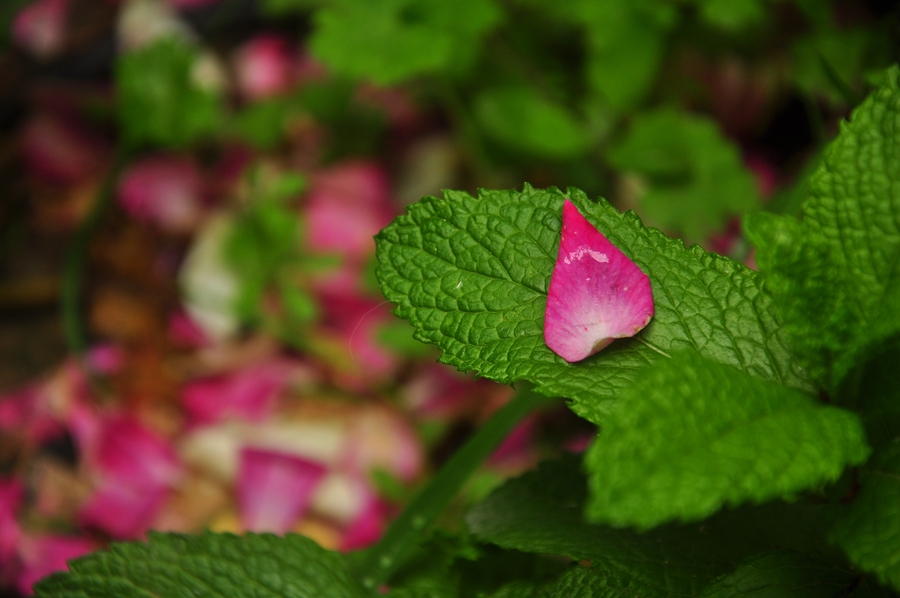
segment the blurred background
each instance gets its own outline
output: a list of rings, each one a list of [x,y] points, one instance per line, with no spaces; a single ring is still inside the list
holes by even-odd
[[[837,127],[900,55],[900,9],[894,1],[756,0],[457,0],[4,0],[0,13],[0,596],[27,595],[34,581],[112,540],[139,539],[149,530],[299,532],[330,548],[349,551],[373,543],[411,494],[479,424],[510,397],[511,389],[440,366],[436,349],[418,342],[377,289],[374,235],[417,199],[449,189],[573,186],[637,212],[645,223],[753,267],[753,254],[741,236],[740,215],[757,209],[798,214],[808,174]],[[466,505],[549,454],[582,450],[595,430],[562,407],[525,420],[475,477],[443,523],[453,528]]]

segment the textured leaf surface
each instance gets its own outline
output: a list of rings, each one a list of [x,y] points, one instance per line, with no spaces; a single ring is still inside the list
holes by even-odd
[[[758,262],[767,279],[767,286],[784,312],[788,334],[820,384],[833,391],[849,368],[852,358],[837,363],[837,359],[856,352],[870,343],[884,340],[900,328],[900,155],[900,68],[894,67],[887,72],[886,83],[853,112],[850,122],[842,123],[838,137],[825,150],[820,165],[809,182],[810,195],[803,207],[803,223],[771,217],[753,219],[747,228],[758,247]]]
[[[177,597],[334,598],[361,598],[367,595],[345,570],[342,556],[321,548],[311,540],[302,536],[244,535],[205,533],[201,536],[151,533],[147,543],[120,543],[70,563],[70,572],[51,576],[38,584],[35,595],[55,598],[109,596],[124,598]]]
[[[833,267],[846,270],[854,300],[858,302],[860,313],[870,316],[878,315],[886,301],[899,290],[897,281],[900,276],[900,133],[900,67],[894,66],[888,73],[885,84],[854,111],[849,122],[842,123],[838,138],[826,148],[821,165],[810,181],[810,198],[804,205],[804,224],[827,239],[832,247]]]
[[[781,598],[787,596],[794,598],[829,598],[858,590],[857,574],[848,568],[843,569],[835,568],[832,564],[810,556],[783,550],[768,553],[754,557],[741,565],[737,570],[715,581],[701,594],[701,598]]]
[[[493,0],[465,0],[449,3],[438,0],[339,0],[316,12],[314,19],[317,28],[310,43],[313,53],[338,74],[368,79],[384,85],[392,84],[416,75],[443,70],[458,72],[471,62],[482,35],[500,20],[502,14]]]
[[[859,494],[841,516],[833,531],[833,540],[842,547],[853,562],[864,570],[875,573],[880,581],[900,590],[900,446],[895,445],[875,458],[862,470],[860,478],[861,489]]]
[[[755,210],[759,204],[759,197],[752,175],[743,165],[737,147],[720,133],[714,121],[669,109],[660,109],[637,116],[630,130],[624,139],[610,149],[609,159],[617,169],[641,174],[649,183],[645,192],[639,199],[652,223],[670,231],[675,231],[694,241],[702,241],[711,233],[724,227],[729,216]]]
[[[600,353],[572,366],[553,353],[543,341],[543,322],[549,282],[558,247],[564,194],[557,189],[539,190],[526,186],[523,191],[482,191],[477,199],[463,192],[447,191],[444,199],[424,198],[378,235],[378,275],[387,298],[398,305],[395,313],[413,323],[419,340],[436,344],[443,352],[441,361],[504,383],[527,379],[543,394],[572,398],[575,412],[595,422],[609,412],[618,393],[638,380],[640,369],[680,349],[693,349],[710,359],[737,367],[753,376],[802,389],[810,387],[785,346],[770,298],[762,293],[757,275],[739,264],[669,238],[656,230],[645,228],[633,213],[621,214],[604,201],[596,204],[575,188],[567,194],[583,215],[650,276],[656,312],[649,325],[634,338],[616,341]]]
[[[622,394],[621,408],[611,415],[586,456],[591,492],[587,514],[598,522],[647,528],[672,520],[700,520],[727,504],[733,506],[747,501],[759,502],[790,495],[809,487],[835,480],[847,465],[861,464],[869,455],[861,420],[849,411],[821,405],[806,395],[771,382],[754,379],[732,367],[709,361],[692,352],[684,352],[643,371],[640,380]]]
[[[467,514],[465,523],[476,538],[515,550],[568,556],[575,560],[590,560],[596,570],[592,575],[605,576],[623,586],[646,588],[645,596],[695,596],[716,577],[733,571],[748,556],[780,547],[802,550],[825,546],[824,507],[775,503],[718,514],[699,525],[668,525],[643,533],[586,523],[582,516],[586,485],[576,458],[543,463],[539,469],[508,482]]]
[[[150,144],[171,147],[181,147],[218,130],[222,121],[221,99],[213,90],[205,88],[195,78],[195,66],[199,57],[195,49],[183,42],[170,38],[162,38],[150,45],[121,55],[116,66],[116,86],[118,94],[118,115],[125,139],[133,145]]]
[[[510,584],[491,596],[491,598],[620,598],[639,596],[643,598],[659,598],[671,595],[663,590],[644,584],[640,580],[612,573],[593,567],[574,566],[556,580],[542,585],[519,583]]]

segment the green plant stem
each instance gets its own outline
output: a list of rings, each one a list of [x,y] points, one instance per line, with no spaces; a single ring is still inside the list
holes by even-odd
[[[116,155],[89,211],[76,229],[63,266],[62,281],[60,293],[60,306],[65,338],[70,353],[79,357],[87,347],[87,338],[81,315],[81,296],[83,288],[84,271],[90,241],[103,215],[111,204],[114,196],[114,188],[117,177],[128,160],[130,153],[120,150]]]
[[[430,526],[456,495],[471,475],[495,449],[518,422],[538,407],[549,404],[552,399],[534,392],[529,385],[518,390],[512,400],[493,415],[445,464],[440,470],[412,500],[403,512],[392,524],[380,541],[367,552],[357,571],[362,584],[369,590],[375,590],[390,579],[391,575],[401,567],[414,549],[420,544]]]

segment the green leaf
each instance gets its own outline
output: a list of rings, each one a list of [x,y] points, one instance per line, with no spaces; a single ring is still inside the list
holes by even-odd
[[[523,191],[481,191],[477,199],[463,192],[447,191],[444,199],[426,198],[413,206],[377,236],[378,275],[387,298],[398,305],[395,313],[413,323],[418,340],[435,343],[443,352],[440,361],[504,383],[527,379],[543,394],[570,398],[577,414],[597,423],[613,409],[616,396],[640,377],[642,369],[676,351],[690,347],[713,361],[734,365],[753,376],[801,389],[811,388],[784,343],[770,298],[762,293],[756,273],[735,262],[668,238],[657,230],[645,228],[633,213],[621,214],[604,201],[592,203],[580,190],[569,188],[568,195],[581,212],[650,276],[657,315],[636,338],[618,340],[605,350],[577,364],[569,364],[548,349],[542,335],[547,290],[558,247],[563,193],[556,189],[539,190],[526,186]]]
[[[851,286],[844,269],[835,268],[828,239],[822,235],[805,229],[801,221],[789,216],[780,217],[762,212],[745,222],[745,230],[750,240],[757,246],[756,261],[760,271],[765,273],[766,290],[776,298],[785,321],[784,329],[811,377],[832,393],[840,381],[853,364],[855,355],[847,350],[861,323],[851,297]]]
[[[367,595],[346,571],[342,557],[336,553],[322,549],[310,539],[295,535],[278,536],[249,534],[242,536],[208,533],[197,536],[149,532],[149,542],[113,543],[110,548],[70,562],[68,573],[56,574],[40,582],[36,588],[36,596],[70,597],[115,596],[120,598],[181,597],[242,597],[247,596],[281,598],[362,598]]]
[[[636,117],[627,135],[609,149],[608,157],[612,165],[622,171],[637,173],[646,178],[648,186],[638,200],[650,222],[693,241],[704,241],[712,232],[723,229],[729,217],[759,208],[759,195],[751,173],[743,165],[737,148],[720,133],[715,123],[707,118],[679,112],[673,109],[663,108]]]
[[[830,28],[817,31],[794,42],[793,54],[794,79],[798,87],[807,94],[823,96],[834,103],[847,102],[845,90],[840,87],[845,86],[857,90],[861,88],[865,68],[875,50],[872,46],[876,37],[870,28],[837,30]],[[876,59],[876,63],[881,62],[880,67],[887,63]]]
[[[628,598],[636,596],[643,598],[659,598],[674,595],[666,590],[643,582],[638,579],[631,578],[595,567],[572,566],[555,581],[540,585],[524,582],[514,582],[492,594],[491,598]]]
[[[717,28],[730,32],[734,32],[746,27],[758,24],[764,21],[766,16],[766,3],[762,0],[700,0],[691,3],[699,5],[700,16],[704,21]]]
[[[875,573],[882,583],[890,584],[894,589],[900,589],[900,446],[894,445],[875,457],[860,472],[860,492],[842,514],[834,526],[832,539],[845,550],[850,559],[864,570]]]
[[[272,149],[281,141],[284,131],[284,127],[294,107],[282,97],[268,100],[257,102],[246,107],[234,117],[231,127],[237,137],[249,143],[258,149]]]
[[[646,96],[655,78],[666,49],[668,33],[677,22],[678,14],[672,3],[663,1],[635,3],[624,0],[607,0],[603,2],[582,2],[578,4],[579,20],[584,24],[587,49],[586,80],[593,90],[600,93],[615,108],[622,110],[635,107]]]
[[[466,515],[466,523],[475,538],[511,549],[544,554],[565,555],[577,561],[590,560],[596,570],[588,576],[609,576],[622,586],[640,587],[642,596],[695,596],[714,579],[732,571],[747,557],[776,548],[799,550],[826,549],[824,527],[824,506],[775,503],[720,513],[698,525],[668,525],[643,533],[586,523],[581,512],[587,489],[575,458],[542,463],[537,470],[508,482]]]
[[[182,147],[217,132],[222,122],[222,110],[221,99],[216,91],[203,85],[195,73],[199,54],[196,49],[184,42],[173,38],[161,38],[148,46],[120,55],[116,66],[116,84],[118,95],[118,116],[124,139],[133,146],[147,144],[171,147]]]
[[[502,13],[493,0],[465,0],[449,3],[438,0],[340,0],[316,12],[314,19],[316,29],[310,42],[311,51],[335,72],[345,76],[372,80],[383,85],[390,85],[417,75],[442,71],[463,72],[472,62],[477,53],[481,38],[501,19]]]
[[[498,140],[514,148],[549,158],[571,158],[584,152],[590,144],[590,139],[583,125],[565,108],[542,98],[533,89],[508,87],[489,89],[482,92],[475,101],[475,114],[483,129]]]
[[[790,551],[779,550],[756,556],[744,563],[735,571],[717,580],[703,591],[700,598],[781,598],[787,596],[794,598],[830,598],[858,591],[858,574],[848,568],[841,569],[819,558]]]
[[[692,352],[684,352],[644,370],[640,380],[622,394],[621,408],[611,415],[586,456],[591,492],[587,513],[590,519],[618,526],[630,525],[646,529],[670,520],[692,521],[704,518],[725,505],[733,506],[748,501],[757,503],[780,497],[787,497],[807,488],[835,480],[847,465],[863,463],[870,453],[859,417],[842,409],[820,405],[806,395],[780,385],[752,378],[732,367],[709,361]]]
[[[749,221],[746,229],[757,247],[757,261],[766,278],[766,287],[783,311],[789,337],[814,377],[825,389],[833,393],[868,346],[883,342],[900,330],[900,227],[900,190],[895,183],[900,177],[900,141],[895,133],[900,125],[900,68],[894,67],[887,72],[886,83],[853,112],[850,122],[843,123],[838,137],[826,148],[819,166],[809,182],[810,196],[803,205],[803,222],[760,216]]]

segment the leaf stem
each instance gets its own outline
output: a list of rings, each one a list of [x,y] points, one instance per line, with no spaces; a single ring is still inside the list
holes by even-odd
[[[112,202],[114,184],[120,172],[129,159],[130,153],[120,149],[117,153],[89,211],[79,225],[75,232],[63,266],[62,281],[60,292],[60,308],[66,342],[70,353],[79,356],[87,349],[87,337],[81,317],[80,308],[85,266],[90,241],[104,213]]]
[[[359,579],[367,589],[374,590],[390,579],[391,575],[401,567],[414,549],[419,545],[429,527],[457,494],[469,477],[494,450],[518,422],[537,408],[548,404],[552,399],[534,392],[531,387],[522,385],[511,401],[496,412],[444,465],[440,470],[412,500],[377,544],[368,550],[357,571]]]

